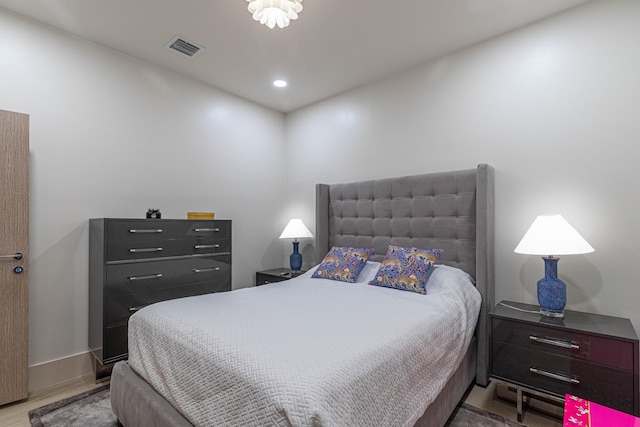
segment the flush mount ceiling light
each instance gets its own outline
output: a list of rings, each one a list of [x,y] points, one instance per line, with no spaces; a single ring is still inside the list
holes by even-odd
[[[277,25],[280,29],[288,26],[291,20],[298,19],[298,14],[303,10],[302,0],[247,0],[248,4],[248,11],[253,14],[253,19],[263,24],[272,29]]]

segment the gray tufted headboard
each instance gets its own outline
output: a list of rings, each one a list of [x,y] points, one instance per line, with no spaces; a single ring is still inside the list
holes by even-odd
[[[445,249],[439,263],[460,268],[472,276],[483,299],[476,335],[478,339],[476,382],[484,386],[488,383],[488,311],[494,306],[494,172],[492,166],[481,164],[475,169],[330,185],[316,184],[316,246],[319,263],[332,246],[344,246],[374,248],[375,253],[371,260],[382,261],[389,245]]]

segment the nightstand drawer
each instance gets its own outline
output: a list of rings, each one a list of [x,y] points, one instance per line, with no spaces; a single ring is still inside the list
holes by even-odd
[[[273,283],[289,280],[290,277],[285,276],[281,277],[279,277],[271,275],[262,274],[258,272],[257,274],[256,272],[256,285],[258,286]]]
[[[304,273],[304,271],[298,271],[294,272],[291,270],[284,268],[278,268],[274,269],[256,272],[256,286],[285,281],[298,276]]]
[[[537,350],[593,362],[616,368],[633,371],[634,344],[628,341],[621,341],[609,338],[578,333],[573,331],[561,330],[546,326],[539,326],[532,324],[493,318],[493,340],[524,347],[533,350]]]
[[[633,395],[629,391],[634,389],[634,378],[632,372],[599,365],[574,358],[494,341],[492,352],[493,376],[548,392],[560,397],[564,397],[565,392],[592,400],[621,411],[633,413],[634,409]]]

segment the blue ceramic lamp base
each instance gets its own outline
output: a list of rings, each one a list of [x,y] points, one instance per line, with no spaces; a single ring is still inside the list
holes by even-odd
[[[293,252],[290,256],[290,266],[291,270],[295,272],[300,271],[302,264],[302,256],[299,252],[299,242],[295,241],[293,243]]]
[[[566,285],[557,276],[557,264],[560,258],[548,257],[543,257],[545,264],[545,277],[537,282],[537,295],[541,314],[551,317],[564,318],[564,308],[566,304]]]

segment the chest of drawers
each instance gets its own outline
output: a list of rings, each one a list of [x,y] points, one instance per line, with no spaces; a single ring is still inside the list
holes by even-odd
[[[166,300],[215,292],[231,290],[231,220],[202,221],[159,219],[120,219],[102,218],[90,220],[89,271],[89,347],[96,361],[96,373],[102,366],[127,358],[127,323],[130,316],[147,305]]]
[[[519,311],[499,304],[490,314],[491,324],[491,376],[508,383],[561,398],[567,393],[578,396],[627,413],[639,415],[638,338],[629,319],[566,310],[564,319],[549,318],[538,314]],[[505,301],[507,305],[525,310],[536,311],[538,306]]]

